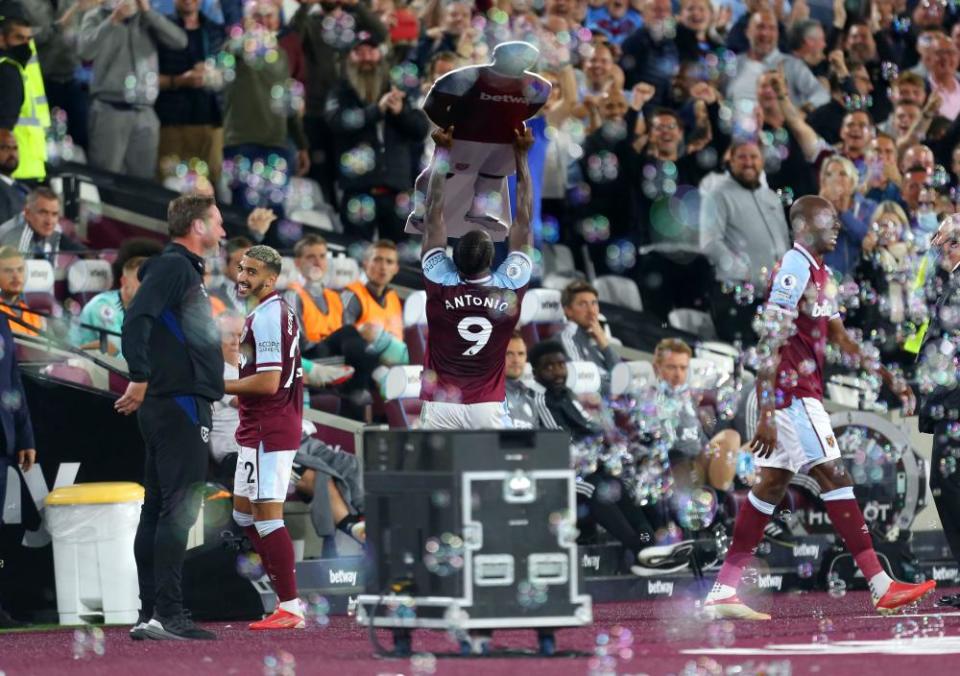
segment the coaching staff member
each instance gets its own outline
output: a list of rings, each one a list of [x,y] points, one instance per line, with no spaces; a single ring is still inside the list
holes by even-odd
[[[126,313],[122,331],[122,351],[128,363],[131,382],[114,407],[125,416],[137,411],[140,430],[145,442],[145,497],[135,542],[141,602],[140,618],[129,634],[135,639],[215,639],[216,635],[195,625],[182,607],[181,574],[189,529],[197,517],[208,460],[212,402],[224,396],[223,363],[219,332],[214,324],[207,292],[203,285],[204,256],[216,253],[219,241],[225,236],[222,217],[212,198],[187,194],[172,201],[167,211],[171,241],[160,255],[147,260],[138,274],[142,284]]]

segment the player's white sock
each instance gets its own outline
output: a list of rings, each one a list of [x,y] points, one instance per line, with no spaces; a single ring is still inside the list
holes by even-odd
[[[298,616],[303,617],[304,613],[300,600],[295,598],[290,600],[281,602],[279,604],[279,608],[285,611]]]
[[[892,579],[884,572],[880,572],[873,576],[868,582],[874,602],[878,601],[887,591],[892,583]]]
[[[715,583],[707,597],[706,601],[716,601],[728,598],[736,595],[736,588],[718,583]]]

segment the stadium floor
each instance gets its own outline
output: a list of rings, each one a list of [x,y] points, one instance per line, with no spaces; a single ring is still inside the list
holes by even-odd
[[[960,646],[960,612],[937,613],[929,596],[915,613],[881,618],[872,612],[866,592],[852,592],[839,599],[823,593],[765,595],[754,599],[756,607],[774,613],[774,621],[762,623],[703,624],[694,620],[694,600],[684,599],[596,605],[594,627],[557,632],[558,650],[592,652],[606,635],[609,658],[605,663],[593,657],[446,659],[380,659],[373,656],[366,630],[355,626],[351,617],[331,617],[329,625],[289,634],[254,634],[238,623],[213,625],[221,637],[217,642],[131,642],[122,627],[106,628],[104,656],[73,659],[74,633],[68,630],[29,631],[0,634],[0,670],[7,676],[77,673],[94,675],[207,674],[265,675],[265,657],[286,651],[293,656],[299,676],[318,674],[386,676],[425,674],[514,674],[522,671],[525,676],[564,674],[666,674],[682,672],[690,662],[701,668],[685,672],[691,674],[722,674],[727,666],[742,665],[746,674],[748,661],[768,674],[906,674],[908,669],[923,669],[923,676],[955,673]],[[438,655],[454,651],[455,645],[441,632],[420,631],[414,636],[414,649]],[[531,649],[535,641],[532,631],[497,634],[497,648]],[[937,637],[939,620],[929,618],[942,618],[944,637]],[[776,670],[789,660],[790,671]],[[388,645],[390,639],[383,633],[380,640]],[[916,627],[916,638],[908,635]]]

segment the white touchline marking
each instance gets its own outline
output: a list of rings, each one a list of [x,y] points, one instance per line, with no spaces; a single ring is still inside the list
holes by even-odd
[[[847,619],[878,619],[882,620],[891,619],[893,620],[901,618],[914,617],[933,617],[931,616],[947,617],[960,616],[960,611],[948,612],[936,612],[935,610],[930,612],[909,614],[881,615],[877,614],[861,616],[853,616]]]
[[[823,643],[771,644],[761,648],[742,647],[691,649],[681,650],[682,654],[726,656],[818,655],[871,654],[916,655],[916,656],[960,653],[960,636],[946,636],[944,637],[925,637],[898,639],[847,641],[838,641]]]

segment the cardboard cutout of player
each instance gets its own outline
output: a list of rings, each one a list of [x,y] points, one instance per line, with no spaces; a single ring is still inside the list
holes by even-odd
[[[493,49],[493,63],[481,66],[469,66],[451,71],[437,80],[426,97],[423,109],[432,122],[441,129],[454,128],[454,142],[450,154],[450,177],[444,197],[443,217],[450,237],[458,238],[471,230],[482,228],[497,242],[505,239],[509,230],[510,214],[506,178],[516,171],[513,145],[515,134],[524,132],[524,121],[536,115],[548,99],[552,85],[547,80],[528,71],[539,59],[538,49],[527,42],[513,41],[499,44]],[[427,190],[432,167],[427,167],[417,179],[414,211],[408,219],[405,231],[412,234],[424,234],[424,197]]]

